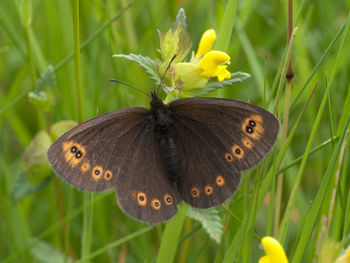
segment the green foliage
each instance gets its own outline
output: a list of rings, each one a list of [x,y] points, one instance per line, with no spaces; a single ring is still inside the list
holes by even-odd
[[[144,68],[150,77],[150,78],[154,80],[156,85],[159,85],[160,83],[160,78],[158,72],[157,65],[156,61],[149,58],[150,57],[145,57],[141,55],[131,54],[127,55],[121,54],[116,54],[112,56],[115,57],[119,57],[128,59],[128,60],[137,62],[140,66]]]
[[[350,243],[350,191],[349,162],[350,71],[349,1],[294,1],[294,21],[298,28],[291,50],[294,74],[288,95],[285,81],[287,45],[287,2],[257,1],[133,1],[74,1],[80,8],[73,11],[72,1],[39,1],[19,0],[2,2],[0,12],[0,261],[7,262],[223,262],[257,262],[264,253],[260,245],[260,238],[267,235],[279,237],[290,262],[323,262],[337,257]],[[79,114],[85,119],[130,105],[148,107],[149,100],[143,94],[126,87],[110,88],[109,79],[115,78],[146,91],[154,90],[160,82],[158,63],[162,58],[159,49],[158,28],[163,38],[177,30],[185,30],[178,43],[189,43],[189,37],[193,45],[183,45],[180,53],[184,56],[191,50],[196,50],[202,33],[212,27],[218,32],[215,48],[227,52],[232,60],[227,69],[233,73],[231,79],[220,82],[212,78],[202,90],[191,90],[192,95],[205,95],[216,90],[219,97],[248,101],[271,110],[275,107],[281,123],[281,135],[274,149],[265,161],[256,168],[245,172],[238,190],[225,206],[210,210],[193,210],[181,205],[177,216],[168,222],[149,227],[126,216],[116,204],[115,193],[84,194],[56,177],[47,164],[45,153],[51,142],[68,129],[75,126],[77,122],[62,120],[78,120]],[[78,105],[77,92],[80,88],[82,97]],[[79,29],[73,26],[73,21],[79,21]],[[311,99],[312,90],[318,80],[318,84]],[[82,83],[75,84],[80,74]]]
[[[236,73],[231,73],[231,77],[230,79],[226,79],[222,81],[221,82],[216,79],[214,79],[208,82],[205,86],[201,88],[196,88],[190,90],[186,93],[192,96],[203,96],[207,95],[216,90],[224,88],[224,87],[231,88],[235,87],[235,85],[234,84],[243,82],[251,77],[250,74],[243,72],[234,72]]]
[[[212,239],[218,243],[222,242],[221,241],[223,230],[223,224],[220,216],[219,215],[218,211],[216,208],[206,209],[197,209],[189,207],[186,215],[200,222],[205,230],[210,236]]]

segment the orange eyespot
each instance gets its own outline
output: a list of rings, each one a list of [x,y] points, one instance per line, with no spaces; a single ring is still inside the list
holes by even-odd
[[[247,137],[245,135],[242,140],[242,143],[244,147],[248,149],[252,149],[254,146],[253,142]]]
[[[152,199],[151,203],[151,207],[156,210],[159,210],[161,207],[161,202],[157,199]]]
[[[145,193],[143,192],[138,192],[137,195],[137,201],[139,206],[146,206],[147,202],[147,198]]]
[[[239,160],[243,158],[244,158],[245,153],[241,147],[238,145],[236,144],[232,146],[232,152],[235,158]]]
[[[69,166],[73,168],[79,164],[85,155],[86,153],[85,147],[84,147],[80,144],[73,141],[70,141],[62,143],[62,148],[65,153],[64,157]]]
[[[263,121],[263,117],[260,115],[256,114],[252,114],[252,115],[248,117],[242,122],[241,127],[244,133],[250,137],[255,140],[260,140],[262,135],[264,134]]]
[[[213,192],[213,187],[211,185],[207,185],[206,187],[205,185],[204,192],[206,195],[211,195]]]
[[[224,176],[218,175],[216,178],[216,185],[220,187],[224,185],[225,185],[225,181],[223,177]]]
[[[86,161],[81,165],[80,169],[82,173],[85,173],[89,171],[90,169],[90,165],[88,161]]]
[[[167,205],[171,205],[173,202],[172,196],[170,194],[166,194],[165,196],[164,194],[164,203]]]
[[[108,181],[108,180],[112,179],[112,172],[109,170],[107,170],[104,174],[104,179]]]
[[[192,187],[190,191],[192,192],[190,192],[192,197],[195,198],[199,197],[200,193],[200,189],[197,187]]]
[[[93,179],[98,180],[102,177],[103,173],[103,169],[102,166],[101,166],[98,165],[94,167],[91,174],[93,178]]]
[[[72,141],[66,141],[68,142],[63,142],[62,144],[62,148],[64,152],[67,152],[70,148],[71,150],[72,145],[73,147],[74,142]]]
[[[231,162],[235,161],[234,160],[233,156],[229,153],[226,153],[225,156],[226,161]]]

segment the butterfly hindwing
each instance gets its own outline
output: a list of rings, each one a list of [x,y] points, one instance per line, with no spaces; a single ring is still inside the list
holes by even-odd
[[[82,190],[95,191],[100,191],[115,187],[119,175],[123,173],[127,164],[125,154],[133,151],[131,146],[145,122],[145,115],[148,110],[141,108],[128,108],[115,111],[96,117],[81,124],[66,133],[53,143],[49,149],[47,154],[49,162],[57,174],[61,176],[67,181]]]
[[[217,205],[225,201],[235,190],[239,183],[240,171],[254,167],[269,151],[276,141],[279,127],[279,122],[272,114],[261,108],[253,105],[233,100],[210,98],[196,98],[179,99],[169,105],[169,110],[172,112],[176,128],[179,132],[178,144],[182,155],[182,162],[179,181],[179,189],[181,196],[186,202],[195,207],[205,208]]]
[[[134,152],[132,157],[129,161],[125,174],[120,176],[117,183],[117,194],[120,207],[128,214],[139,220],[153,223],[166,220],[174,216],[177,212],[177,205],[181,202],[174,183],[169,178],[163,163],[161,157],[156,139],[150,128],[146,125],[140,134],[137,141],[133,144]]]

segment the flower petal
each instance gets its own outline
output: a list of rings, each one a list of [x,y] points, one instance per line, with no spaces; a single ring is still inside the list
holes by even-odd
[[[350,247],[348,247],[344,254],[337,259],[335,263],[350,263]]]
[[[204,55],[210,51],[213,45],[216,38],[216,33],[214,29],[210,29],[206,31],[202,34],[202,36],[199,45],[196,55],[196,58],[200,58],[199,57]]]
[[[215,73],[214,73],[217,77],[219,81],[223,81],[225,79],[230,79],[231,77],[231,75],[229,71],[227,70],[226,69],[227,66],[221,65],[217,67]]]
[[[263,262],[270,263],[288,263],[288,260],[286,256],[283,248],[280,244],[275,238],[267,236],[262,239],[261,242],[264,248],[266,255],[267,256],[262,257],[259,261],[259,263]]]
[[[209,77],[213,77],[217,76],[220,81],[221,81],[226,78],[230,78],[230,73],[226,70],[226,66],[225,66],[221,64],[228,63],[229,63],[230,59],[230,56],[224,52],[218,51],[213,50],[204,55],[203,60],[202,58],[198,65],[201,69],[202,67],[202,75],[204,75]]]
[[[177,63],[173,66],[176,72],[176,82],[181,82],[183,86],[184,89],[189,89],[200,88],[207,84],[209,78],[201,74],[201,70],[197,64],[186,62],[182,62],[184,63]]]

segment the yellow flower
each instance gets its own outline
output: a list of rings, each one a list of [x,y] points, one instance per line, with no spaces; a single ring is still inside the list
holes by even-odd
[[[226,53],[221,51],[211,50],[215,40],[216,36],[215,30],[211,29],[205,31],[202,35],[196,55],[190,62],[194,63],[198,62],[198,66],[202,69],[201,75],[208,77],[217,77],[219,81],[224,81],[222,80],[231,78],[231,74],[226,68],[227,66],[223,64],[230,64],[230,56]]]
[[[210,29],[206,31],[205,31],[202,36],[200,41],[198,49],[196,54],[196,58],[198,58],[209,52],[211,50],[216,38],[216,33],[214,29]]]
[[[197,90],[205,86],[211,78],[218,77],[216,78],[220,81],[231,78],[231,73],[226,69],[228,64],[230,63],[230,57],[227,53],[220,51],[212,50],[216,37],[215,29],[209,29],[203,33],[195,56],[194,52],[189,62],[186,62],[181,59],[179,60],[174,60],[168,75],[164,80],[170,88],[166,101],[169,101],[176,97],[187,96],[193,92],[199,92]],[[169,43],[165,43],[167,42],[165,37],[160,37],[161,49],[163,53],[168,49]],[[161,66],[164,68],[168,66],[168,61]],[[172,52],[166,52],[169,53],[173,53],[174,47],[171,47]],[[181,46],[177,41],[175,46]]]
[[[335,263],[350,263],[350,247],[348,247],[345,253],[337,259]]]
[[[263,237],[261,241],[266,254],[267,255],[260,258],[259,263],[288,263],[288,260],[286,256],[283,248],[280,244],[275,238],[267,236],[268,237]]]
[[[221,64],[228,63],[230,59],[229,55],[224,52],[212,50],[205,54],[198,64],[199,66],[203,71],[201,73],[202,75],[210,77],[217,77],[219,81],[222,81],[227,78],[231,78],[231,76],[230,72],[226,70],[227,65],[223,65]]]

